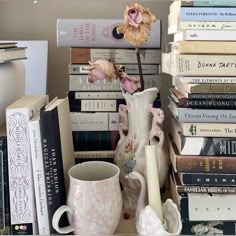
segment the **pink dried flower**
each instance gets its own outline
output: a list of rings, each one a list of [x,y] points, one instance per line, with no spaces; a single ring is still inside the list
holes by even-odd
[[[122,74],[122,78],[121,83],[124,90],[129,93],[133,93],[138,90],[138,84],[140,81],[140,79],[135,77],[128,76],[124,71]]]
[[[103,59],[101,59],[94,62],[90,62],[89,60],[90,67],[89,68],[88,78],[89,82],[93,83],[94,82],[98,80],[107,79],[105,80],[111,81],[116,78],[116,76],[113,63],[109,62],[110,61]]]
[[[134,4],[128,4],[125,10],[124,15],[124,24],[121,24],[117,29],[118,33],[122,33],[124,34],[124,38],[136,47],[140,47],[147,39],[148,38],[151,27],[151,23],[156,20],[156,17],[150,12],[149,8],[145,8],[140,5],[140,4],[136,3]]]

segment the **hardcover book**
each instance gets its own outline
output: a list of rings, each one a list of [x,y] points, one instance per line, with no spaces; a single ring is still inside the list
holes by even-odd
[[[163,53],[162,56],[162,72],[170,74],[174,76],[178,75],[187,76],[236,76],[236,62],[235,64],[236,56],[234,55],[223,55],[193,54],[189,55],[185,54]]]
[[[124,99],[123,95],[121,91],[99,92],[101,91],[69,91],[67,95],[68,95],[69,102],[72,101],[72,102],[75,101],[83,99]]]
[[[236,54],[236,42],[232,41],[219,41],[221,42],[205,40],[207,41],[190,41],[185,40],[177,42],[172,42],[171,45],[171,51],[172,53],[181,54],[220,54],[224,55],[228,54],[228,55],[232,54]],[[236,27],[236,23],[235,21],[235,25]]]
[[[24,96],[16,101],[6,108],[6,126],[7,132],[8,154],[9,188],[10,202],[15,204],[10,204],[11,222],[11,226],[12,234],[37,234],[38,231],[37,226],[35,209],[36,209],[34,194],[33,175],[31,157],[30,141],[28,125],[29,120],[43,107],[48,103],[48,95],[36,95],[34,96]],[[29,183],[26,185],[23,183]]]
[[[193,185],[212,186],[236,186],[236,174],[228,173],[220,173],[222,174],[216,173],[192,173],[182,172],[178,172],[181,182],[181,184],[186,185]]]
[[[57,47],[95,47],[102,48],[131,48],[133,47],[129,42],[124,39],[124,35],[117,33],[116,29],[119,25],[123,23],[123,19],[78,19],[57,19]],[[148,38],[146,42],[141,46],[144,48],[161,48],[161,20],[156,20],[152,25],[152,29]]]
[[[0,48],[0,63],[16,60],[21,60],[26,59],[26,57],[25,53],[26,47],[11,47],[9,48]]]
[[[119,106],[119,105],[124,104],[126,104],[126,102],[124,98],[122,99],[85,99],[69,100],[70,109],[70,111],[79,112],[118,112]]]
[[[92,112],[94,113],[88,112],[70,112],[70,116],[71,126],[72,131],[78,131],[76,132],[85,131],[118,131],[119,129],[120,117],[118,112]]]
[[[127,48],[126,49],[122,48],[94,48],[94,46],[91,47],[93,48],[84,48],[80,46],[78,47],[74,47],[70,48],[70,63],[73,64],[87,64],[89,60],[90,61],[95,61],[101,59],[101,58],[106,59],[114,63],[121,64],[134,64],[137,60],[136,56],[135,49]],[[141,50],[140,48],[140,59],[142,64],[161,64],[161,49],[142,48]],[[144,66],[145,69],[148,66]]]
[[[43,156],[42,143],[42,138],[40,128],[40,113],[37,113],[29,122],[29,131],[31,151],[32,161],[33,174],[34,182],[35,197],[37,217],[39,235],[49,235],[54,231],[50,231],[50,221],[48,213],[48,202],[47,197],[48,195],[46,191],[46,178],[44,168]]]
[[[212,98],[206,99],[190,99],[184,96],[185,95],[178,90],[174,88],[170,88],[169,90],[170,92],[169,96],[172,98],[179,108],[180,107],[190,108],[201,109],[235,109],[236,107],[236,99],[210,99]],[[219,94],[222,95],[224,94]]]
[[[222,21],[178,21],[177,24],[175,20],[173,23],[169,22],[168,30],[168,34],[172,34],[176,33],[180,31],[189,30],[227,30],[231,31],[232,30],[236,30],[236,22],[234,21],[230,22]],[[213,48],[210,48],[209,52],[212,53],[213,53],[217,52],[222,53],[222,46],[221,42],[217,42],[220,48],[219,50],[217,49],[213,50]],[[198,52],[207,53],[201,50],[203,49],[201,47],[198,51],[198,49],[194,50],[193,48],[193,52]],[[226,51],[226,54],[230,54],[228,51],[227,49]],[[229,47],[227,46],[226,46],[226,49]],[[211,41],[206,40],[208,41],[207,43]],[[201,42],[199,41],[198,41],[196,42]],[[207,48],[206,51],[208,51]]]
[[[187,29],[185,30],[176,32],[174,35],[173,42],[177,42],[183,40],[187,40],[192,41],[190,40],[197,41],[209,40],[216,41],[235,41],[236,39],[236,35],[235,37],[236,31],[236,30],[205,30],[193,30]]]
[[[89,64],[70,64],[68,66],[68,74],[88,74]],[[159,64],[142,64],[142,70],[143,74],[160,74],[161,72],[161,65]],[[122,64],[120,69],[130,75],[134,75],[139,73],[138,65],[136,64]],[[87,63],[89,61],[85,62]],[[161,55],[160,56],[161,58]]]
[[[210,122],[217,123],[235,123],[236,121],[236,110],[230,109],[232,110],[214,109],[198,109],[186,108],[178,107],[174,101],[169,99],[169,103],[168,107],[173,116],[180,122],[193,122],[206,123]]]
[[[211,83],[189,83],[179,79],[176,76],[175,81],[175,85],[180,91],[184,91],[188,93],[236,93],[236,83],[219,83],[215,84]]]
[[[236,199],[236,194],[217,194],[211,193],[213,194],[203,193],[180,193],[180,212],[182,221],[186,222],[197,221],[211,221],[236,221],[236,217],[234,213],[236,209],[234,202]]]
[[[212,186],[192,185],[182,185],[180,180],[179,177],[178,173],[174,172],[174,171],[171,167],[169,174],[169,182],[171,187],[171,191],[172,195],[175,200],[175,202],[179,205],[180,198],[179,194],[182,193],[206,193],[213,194],[211,193],[220,194],[236,194],[236,186]]]
[[[172,118],[170,122],[171,129],[170,134],[173,138],[173,140],[177,146],[178,152],[181,155],[195,155],[216,156],[235,156],[236,154],[236,149],[235,147],[236,143],[236,139],[235,137],[229,138],[231,137],[199,137],[183,136],[181,128],[176,120]],[[194,128],[193,131],[194,133]]]
[[[73,138],[74,150],[75,152],[80,151],[86,151],[88,150],[93,151],[114,150],[115,150],[117,143],[119,139],[119,132],[117,131],[74,131],[72,132]]]
[[[74,155],[72,133],[70,121],[69,104],[67,98],[59,99],[57,97],[51,101],[40,114],[40,128],[42,143],[43,158],[45,177],[48,208],[48,216],[50,231],[50,235],[56,232],[52,225],[52,218],[55,211],[62,205],[66,204],[66,191],[68,190],[69,182],[68,170],[75,164]],[[68,223],[65,216],[62,221],[64,226]]]
[[[177,149],[176,145],[172,139],[170,142],[169,148],[170,152],[170,157],[173,168],[176,172],[181,172],[200,173],[198,172],[205,173],[235,173],[236,171],[236,158],[233,156],[229,157],[231,156],[199,155],[180,155]]]

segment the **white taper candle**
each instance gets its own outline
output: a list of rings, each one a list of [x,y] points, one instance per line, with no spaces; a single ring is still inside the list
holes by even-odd
[[[160,188],[158,172],[156,156],[155,145],[146,145],[145,147],[146,163],[147,179],[148,197],[148,201],[149,205],[153,208],[160,220],[163,222],[162,205],[161,199]]]

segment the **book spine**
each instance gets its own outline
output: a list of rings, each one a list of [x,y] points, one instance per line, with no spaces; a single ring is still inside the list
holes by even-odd
[[[52,225],[52,219],[53,215],[58,208],[62,205],[66,205],[66,195],[64,177],[63,166],[61,152],[60,138],[59,127],[58,112],[57,107],[51,111],[42,111],[40,115],[40,127],[42,143],[43,161],[44,165],[45,181],[46,188],[47,202],[49,221],[50,234],[56,234],[56,232]],[[64,217],[62,220],[63,224],[66,224],[66,220]]]
[[[34,181],[35,199],[36,203],[37,215],[39,234],[42,235],[50,235],[49,221],[48,208],[45,180],[45,174],[44,169],[43,156],[41,138],[40,125],[39,120],[29,121],[29,130],[31,149],[32,161],[33,173]]]
[[[4,229],[2,229],[2,233],[5,235],[11,235],[11,228],[10,211],[10,207],[9,188],[9,181],[8,166],[8,162],[7,143],[7,139],[6,135],[2,135],[1,137],[0,135],[0,156],[2,156],[2,161],[3,169],[1,173],[3,180],[3,204],[4,217],[2,219],[4,222]]]
[[[211,193],[218,194],[236,194],[236,187],[230,186],[231,187],[224,186],[226,187],[220,186],[211,187],[205,186],[200,186],[182,185],[177,185],[176,188],[179,194],[180,193],[185,193],[183,192],[190,193],[208,193],[213,194]]]
[[[193,234],[197,235],[203,231],[204,230],[211,232],[216,235],[235,235],[236,233],[235,228],[236,230],[236,222],[232,221],[214,221],[216,222],[208,221],[186,221],[182,221],[182,228],[181,235],[193,235]]]
[[[88,150],[93,151],[114,150],[115,150],[117,143],[119,139],[119,132],[117,131],[73,131],[72,134],[73,135],[74,151],[86,151]]]
[[[36,211],[35,213],[36,206],[34,202],[34,191],[33,182],[31,157],[29,135],[28,125],[29,117],[29,110],[26,108],[19,108],[15,109],[6,110],[7,141],[8,145],[8,158],[9,190],[10,202],[15,204],[10,204],[11,222],[11,228],[12,234],[36,234],[33,232],[37,232],[36,217]],[[23,184],[27,182],[27,185]],[[28,217],[25,217],[26,213]]]
[[[235,157],[231,157],[223,156],[224,157],[218,156],[191,156],[193,155],[188,156],[176,155],[176,167],[177,171],[182,172],[189,172],[196,173],[200,172],[205,173],[219,173],[217,174],[226,173],[235,173],[236,171],[236,159]]]
[[[98,80],[94,83],[92,83],[88,82],[88,80],[87,75],[69,75],[69,91],[112,91],[110,90],[117,91],[121,91],[121,88],[120,81],[115,79],[110,82],[104,79],[105,80]],[[156,74],[154,75],[144,75],[144,89],[154,87],[160,88],[161,86],[161,75]],[[135,77],[139,78],[139,75],[132,75]],[[140,88],[140,83],[138,85]]]
[[[190,123],[192,122],[209,123],[213,122],[218,123],[235,123],[236,121],[236,111],[234,110],[211,109],[196,109],[177,107],[173,102],[168,105],[169,109],[173,115],[179,122],[183,122]]]
[[[180,177],[183,185],[194,185],[213,186],[236,186],[236,174],[226,174],[220,173],[222,174],[214,173],[210,173],[212,174],[206,173],[191,173],[179,172],[181,173]]]
[[[182,90],[189,93],[236,93],[236,84],[231,83],[229,84],[225,83],[219,84],[200,84],[202,83],[195,84],[187,83],[181,80],[177,79],[175,81],[175,85],[177,86],[180,91],[182,91]]]
[[[0,151],[0,231],[3,231],[5,227],[5,217],[4,200],[4,178],[3,167],[4,169],[3,164],[3,153],[4,152]]]
[[[168,34],[173,34],[180,31],[187,30],[236,30],[236,23],[235,21],[229,22],[223,21],[225,22],[209,21],[179,21],[172,25],[169,25],[168,28]]]
[[[82,65],[82,67],[78,67],[78,64],[84,64],[88,64],[88,61],[94,61],[99,60],[102,58],[118,64],[125,64],[126,70],[129,75],[128,71],[133,71],[138,66],[133,65],[137,60],[135,49],[125,49],[113,48],[115,49],[107,48],[88,48],[74,47],[70,49],[70,62],[72,68],[79,68],[79,70],[75,70],[80,73],[86,73],[88,69]],[[140,50],[140,59],[143,66],[143,71],[149,71],[148,74],[154,69],[154,65],[145,65],[148,64],[161,64],[161,49],[148,49],[144,48]]]
[[[236,9],[236,8],[224,7],[211,8],[203,7],[183,7],[179,8],[179,19],[185,21],[235,21]]]
[[[72,111],[75,112],[118,112],[118,109],[120,104],[126,104],[126,102],[124,98],[122,99],[81,99],[73,100],[75,101],[69,100],[70,109],[71,113]]]
[[[190,77],[186,76],[172,77],[172,81],[174,84],[176,80],[179,80],[183,82],[190,83],[190,84],[192,83],[196,84],[195,83],[214,84],[235,83],[236,83],[236,78],[234,77],[215,77],[209,76],[211,77],[203,76],[205,77],[195,76]],[[236,48],[236,43],[235,46]]]
[[[227,137],[196,137],[184,136],[181,129],[178,125],[176,121],[173,119],[171,119],[171,134],[179,152],[179,154],[184,155],[193,155],[214,156],[235,156],[236,152],[236,141],[234,137],[233,138]],[[194,127],[192,131],[193,133],[194,131]]]
[[[94,92],[73,91],[69,91],[68,93],[68,97],[69,101],[75,101],[83,99],[122,99],[124,98],[122,92],[116,91],[104,92],[92,91]]]
[[[180,123],[181,128],[183,136],[204,137],[236,137],[236,133],[235,124],[226,124],[222,123],[220,126],[218,123]]]
[[[94,83],[90,83],[88,80],[87,75],[69,75],[69,91],[91,91],[89,92],[96,91],[121,91],[120,82],[119,80],[112,80],[112,82],[108,82],[107,80],[98,80]]]
[[[206,221],[236,221],[236,217],[234,213],[236,206],[235,208],[234,202],[236,198],[236,194],[221,194],[189,193],[181,193],[180,200],[180,212],[182,221],[202,221],[203,218],[205,222]]]
[[[120,117],[118,112],[93,112],[95,113],[87,112],[89,113],[81,112],[70,112],[71,124],[72,131],[78,131],[76,132],[85,131],[118,131],[119,127]]]
[[[235,100],[236,98],[236,94],[204,94],[198,93],[200,94],[193,93],[189,93],[188,96],[189,99],[226,99],[228,100],[233,99]]]
[[[236,37],[235,35],[236,31],[234,30],[192,30],[187,30],[183,31],[175,32],[173,41],[176,42],[183,40],[196,41],[210,40],[215,41],[235,41]]]
[[[202,75],[207,76],[236,76],[236,66],[235,59],[236,61],[236,56],[232,55],[182,55],[170,54],[170,60],[168,66],[169,66],[169,71],[171,75],[200,76]],[[169,62],[162,62],[164,63],[168,63]]]
[[[235,109],[236,107],[236,100],[217,100],[197,99],[193,100],[195,99],[189,100],[191,99],[187,99],[185,103],[181,106],[180,107],[194,108],[203,109]]]
[[[73,64],[69,64],[68,73],[71,74],[88,74],[88,71],[89,65]],[[159,74],[161,73],[160,64],[142,64],[142,70],[143,74]],[[129,75],[134,74],[134,75],[139,73],[138,69],[138,65],[134,64],[122,64],[121,70],[125,72]],[[160,54],[159,57],[160,58],[161,58]],[[90,50],[92,50],[91,48]]]
[[[115,151],[113,150],[104,150],[100,151],[78,151],[74,152],[75,159],[76,158],[88,158],[86,159],[93,158],[114,158],[115,156]]]
[[[96,22],[92,19],[57,19],[57,47],[93,47],[116,48],[132,48],[132,45],[124,39],[124,34],[117,34],[116,28],[121,24],[123,24],[123,19],[96,19]],[[146,42],[141,46],[144,48],[161,48],[161,23],[159,19],[153,23],[151,32]]]

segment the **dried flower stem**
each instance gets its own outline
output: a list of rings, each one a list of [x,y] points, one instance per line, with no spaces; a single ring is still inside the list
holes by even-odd
[[[137,59],[139,72],[140,78],[140,82],[141,86],[140,90],[143,91],[144,89],[144,81],[143,76],[141,63],[140,52],[140,48],[138,47],[137,46],[135,50]]]

